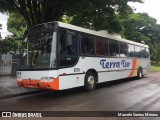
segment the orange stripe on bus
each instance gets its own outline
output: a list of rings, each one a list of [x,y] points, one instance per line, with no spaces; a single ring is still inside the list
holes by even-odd
[[[54,79],[53,84],[53,89],[55,90],[59,90],[59,77],[58,77]]]
[[[136,67],[137,61],[138,60],[134,59],[132,61],[132,69],[128,77],[132,77],[134,73]]]

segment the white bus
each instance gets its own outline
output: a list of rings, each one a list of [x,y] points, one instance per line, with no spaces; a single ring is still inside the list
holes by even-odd
[[[17,71],[17,84],[21,87],[42,89],[61,90],[82,86],[85,86],[86,90],[91,90],[95,89],[97,83],[100,83],[108,81],[115,80],[132,77],[136,77],[141,78],[148,73],[150,65],[149,46],[128,40],[113,35],[108,34],[104,31],[94,31],[68,24],[60,22],[54,22],[52,23],[46,23],[38,25],[29,29],[25,32],[20,53],[20,65]]]

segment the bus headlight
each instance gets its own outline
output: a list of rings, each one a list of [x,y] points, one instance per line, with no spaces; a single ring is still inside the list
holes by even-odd
[[[22,78],[18,76],[17,77],[17,81],[22,81]]]
[[[52,82],[53,81],[53,77],[42,77],[40,81],[41,82]]]

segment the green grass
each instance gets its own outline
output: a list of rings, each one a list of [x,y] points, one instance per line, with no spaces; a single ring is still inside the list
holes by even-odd
[[[160,65],[154,64],[152,65],[151,66],[151,70],[150,68],[151,72],[153,72],[160,71]]]

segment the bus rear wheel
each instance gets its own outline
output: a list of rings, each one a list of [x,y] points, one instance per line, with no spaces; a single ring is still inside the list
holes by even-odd
[[[143,78],[142,68],[138,68],[137,75],[138,80],[139,79]]]
[[[85,88],[87,91],[91,91],[95,89],[96,83],[96,77],[94,73],[89,71],[89,73],[88,71],[85,77]]]

